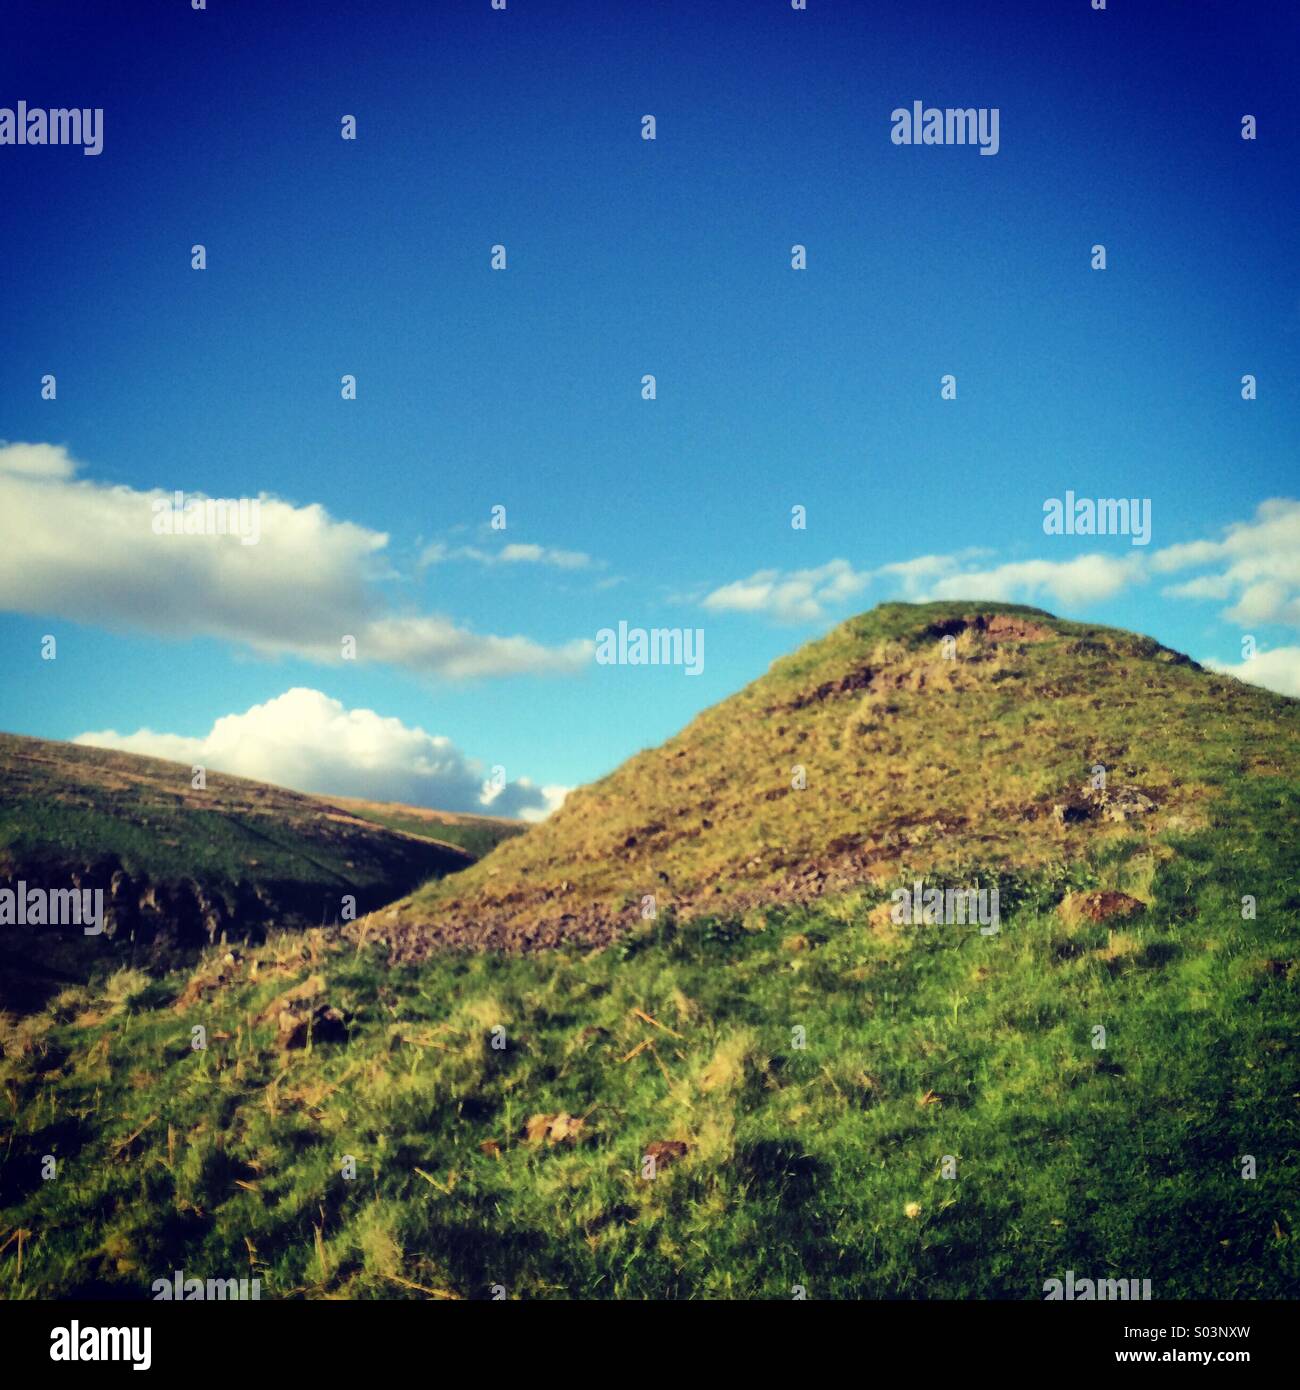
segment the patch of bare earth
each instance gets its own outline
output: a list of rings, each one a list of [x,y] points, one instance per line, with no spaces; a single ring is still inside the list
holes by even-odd
[[[515,889],[499,895],[486,888],[470,903],[436,903],[416,908],[406,904],[365,917],[344,930],[357,942],[385,941],[395,962],[417,962],[442,949],[489,950],[510,954],[562,947],[601,948],[645,923],[640,897],[626,904],[584,900],[576,885],[566,879],[556,886],[539,886],[530,891]],[[666,889],[656,897],[656,912],[671,911],[679,923],[710,915],[738,916],[751,909],[773,904],[806,905],[823,897],[889,881],[901,852],[911,840],[944,835],[964,827],[962,818],[937,819],[932,816],[893,824],[887,833],[874,837],[841,837],[828,844],[825,853],[787,864],[753,859],[743,866],[754,878],[749,884],[706,882],[697,886]]]

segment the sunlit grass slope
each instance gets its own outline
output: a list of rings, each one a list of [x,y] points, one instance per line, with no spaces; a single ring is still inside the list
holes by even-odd
[[[890,881],[911,865],[949,874],[975,869],[1034,870],[1077,859],[1085,848],[1142,827],[1140,834],[1203,824],[1209,802],[1233,778],[1295,771],[1300,727],[1295,702],[1206,672],[1145,636],[1073,623],[1016,605],[882,605],[775,663],[769,673],[699,717],[660,747],[640,753],[603,780],[574,792],[555,816],[466,873],[424,888],[360,926],[366,939],[383,935],[408,959],[441,942],[520,949],[563,942],[606,942],[644,918],[647,898],[682,919],[780,899],[807,902],[837,889]],[[1120,806],[1075,815],[1079,793],[1100,765],[1116,796],[1127,796],[1133,817],[1124,822]]]

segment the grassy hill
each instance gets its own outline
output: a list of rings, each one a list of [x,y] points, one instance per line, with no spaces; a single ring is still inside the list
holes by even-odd
[[[339,920],[345,893],[365,912],[429,879],[463,868],[499,838],[523,828],[517,824],[364,803],[353,806],[222,774],[210,773],[202,790],[192,788],[190,767],[154,758],[12,735],[0,735],[0,884],[104,889],[106,926],[102,939],[66,930],[0,929],[0,1005],[11,1006],[79,978],[105,962],[156,964],[217,940],[261,939],[269,926],[291,927]]]
[[[399,958],[417,958],[439,943],[515,949],[609,941],[643,921],[647,903],[682,920],[780,901],[806,903],[837,890],[907,881],[914,871],[950,876],[1042,874],[1135,839],[1147,847],[1160,832],[1200,828],[1225,780],[1295,770],[1296,704],[1203,670],[1144,636],[1065,622],[1030,607],[951,604],[881,606],[774,664],[769,674],[699,717],[663,746],[638,754],[605,779],[571,794],[561,810],[532,833],[456,879],[426,885],[358,930],[390,940]],[[1150,879],[1159,856],[1147,848],[1130,863],[1129,878]],[[1106,769],[1107,795],[1084,796],[1097,765]]]
[[[137,970],[63,992],[46,1012],[0,1029],[0,1296],[26,1298],[79,1292],[140,1296],[175,1268],[204,1277],[260,1276],[267,1297],[511,1298],[749,1297],[1039,1298],[1048,1278],[1151,1278],[1155,1298],[1288,1297],[1299,1284],[1296,1061],[1300,704],[1205,672],[1150,640],[1001,605],[891,605],[850,621],[568,803],[559,814],[474,866],[344,930],[283,933],[232,962],[211,951],[196,971],[152,979]],[[1000,930],[894,922],[890,890],[913,882],[999,889]],[[41,1180],[44,1154],[58,1157],[58,1176]]]

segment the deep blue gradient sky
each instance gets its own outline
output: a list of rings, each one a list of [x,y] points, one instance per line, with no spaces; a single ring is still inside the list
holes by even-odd
[[[0,147],[0,440],[63,444],[90,484],[274,496],[389,535],[383,591],[396,612],[447,614],[463,627],[557,646],[619,622],[705,628],[705,673],[590,667],[578,674],[450,680],[382,665],[261,656],[222,636],[159,637],[145,611],[96,622],[0,600],[0,728],[55,737],[107,729],[203,735],[214,721],[301,685],[451,738],[465,753],[547,784],[589,781],[763,671],[771,660],[853,612],[903,592],[887,575],[804,623],[699,607],[703,595],[761,570],[799,571],[844,558],[857,570],[979,548],[978,567],[1136,552],[1126,538],[1044,537],[1042,501],[1065,493],[1152,498],[1152,554],[1250,520],[1264,499],[1296,496],[1300,422],[1299,11],[1158,0],[906,3],[583,3],[238,3],[109,5],[8,0],[0,62],[0,105],[104,107],[105,151]],[[1200,658],[1237,662],[1246,629],[1267,649],[1297,641],[1288,624],[1230,621],[1221,602],[1164,596],[1185,573],[1139,579],[1099,602],[1022,597],[1071,616],[1141,629]],[[889,112],[912,103],[1000,108],[1001,151],[892,145]],[[416,560],[430,542],[492,549],[504,540],[588,553],[591,569]],[[61,634],[58,663],[35,661],[40,635]],[[484,529],[493,503],[509,508],[504,538]],[[40,400],[42,373],[58,373],[58,400]],[[505,243],[510,269],[493,273],[488,248]],[[358,400],[339,400],[342,373],[357,374]],[[939,377],[957,375],[958,400],[940,401]],[[1092,243],[1106,244],[1110,268],[1090,270]],[[1242,374],[1258,376],[1259,400],[1241,401]],[[789,268],[793,243],[808,246],[808,271]],[[358,140],[339,139],[342,114],[357,115]],[[190,269],[193,242],[208,247],[209,269]],[[794,503],[809,508],[806,532],[788,525]],[[1239,138],[1246,112],[1259,119],[1257,141]],[[645,372],[657,375],[658,400],[640,399]],[[657,116],[657,140],[640,139],[642,114]]]

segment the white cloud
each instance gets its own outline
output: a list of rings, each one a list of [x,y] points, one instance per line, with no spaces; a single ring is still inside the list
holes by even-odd
[[[1141,561],[1135,556],[1116,558],[1101,554],[1090,554],[1063,561],[1034,560],[1011,562],[985,569],[944,575],[931,584],[927,596],[934,599],[958,599],[1008,601],[1046,596],[1065,607],[1075,607],[1108,600],[1142,577]]]
[[[141,729],[130,735],[110,730],[82,733],[73,742],[169,759],[318,794],[361,797],[446,810],[542,819],[561,804],[569,788],[554,786],[539,787],[523,777],[495,789],[485,783],[484,766],[460,753],[451,740],[364,709],[350,709],[319,691],[298,687],[242,713],[223,716],[200,738]]]
[[[732,582],[710,592],[702,601],[702,606],[713,611],[732,611],[764,614],[781,622],[804,622],[819,619],[827,606],[840,603],[860,593],[869,583],[870,573],[855,571],[847,560],[835,559],[817,568],[787,572],[771,569],[758,571],[746,579]]]
[[[1235,664],[1207,660],[1203,664],[1215,671],[1233,676],[1243,681],[1289,696],[1300,698],[1300,647],[1286,646],[1259,653],[1247,661]]]
[[[33,444],[19,443],[7,444],[0,440],[0,468],[12,474],[21,476],[60,479],[70,478],[76,470],[63,447],[41,443]]]
[[[898,576],[907,584],[919,582],[950,571],[955,568],[957,562],[955,556],[930,554],[916,557],[910,560],[892,563],[880,567],[875,573],[882,575]]]
[[[1276,497],[1260,504],[1253,519],[1226,526],[1220,539],[1202,539],[1161,549],[1149,557],[1090,554],[1063,561],[1035,560],[1005,563],[980,570],[967,567],[969,552],[960,556],[929,555],[880,568],[876,575],[897,577],[907,597],[919,600],[951,598],[1007,600],[1043,596],[1068,607],[1105,601],[1151,574],[1173,574],[1180,571],[1205,571],[1162,589],[1167,597],[1225,602],[1235,600],[1222,616],[1237,624],[1281,623],[1300,628],[1300,501]]]
[[[885,565],[873,571],[858,571],[841,558],[815,569],[790,572],[768,569],[716,589],[703,598],[703,606],[712,610],[762,613],[788,623],[819,619],[827,608],[857,596],[874,579],[894,580],[908,600],[920,602],[942,599],[1010,601],[1044,596],[1067,608],[1106,600],[1144,577],[1141,556],[1112,557],[1094,553],[1063,561],[1031,560],[971,569],[972,561],[989,553],[983,550],[966,550],[954,555],[929,554]]]
[[[1242,624],[1278,623],[1300,628],[1300,500],[1275,497],[1260,504],[1253,520],[1228,524],[1220,540],[1200,540],[1165,548],[1152,556],[1152,568],[1158,573],[1207,568],[1214,571],[1165,588],[1166,596],[1222,601],[1235,597],[1235,603],[1222,614],[1230,621]]]
[[[503,563],[540,563],[563,569],[578,569],[590,567],[593,563],[592,558],[584,552],[571,551],[530,544],[513,544],[505,546],[500,555]]]
[[[441,615],[402,617],[391,614],[377,587],[389,536],[331,516],[320,505],[297,506],[262,494],[258,543],[242,544],[237,536],[153,534],[153,504],[173,495],[160,489],[146,491],[76,479],[76,465],[60,445],[0,443],[0,609],[56,617],[118,629],[133,628],[168,637],[208,636],[245,644],[265,655],[296,655],[331,664],[342,660],[342,637],[355,636],[358,662],[384,661],[427,675],[456,678],[576,671],[589,662],[593,648],[588,640],[550,648],[523,637],[479,636]]]
[[[575,671],[589,662],[595,646],[591,639],[578,639],[557,648],[545,648],[524,637],[479,636],[457,627],[448,619],[442,616],[381,618],[370,623],[358,643],[358,653],[376,661],[421,670],[432,670],[451,679],[489,675],[500,676]]]
[[[896,578],[901,581],[904,592],[908,598],[918,597],[926,590],[930,582],[940,576],[952,574],[967,565],[992,553],[989,549],[980,547],[968,547],[953,554],[927,554],[904,561],[887,564],[874,571],[873,576]]]
[[[459,560],[469,560],[485,565],[510,564],[536,564],[566,570],[603,568],[604,564],[584,552],[559,549],[531,543],[510,543],[493,553],[471,545],[452,548],[441,542],[432,542],[421,552],[419,563],[423,567],[433,564]]]
[[[1231,596],[1232,588],[1231,582],[1223,575],[1207,575],[1190,580],[1178,585],[1164,587],[1162,593],[1166,596],[1223,600]]]

